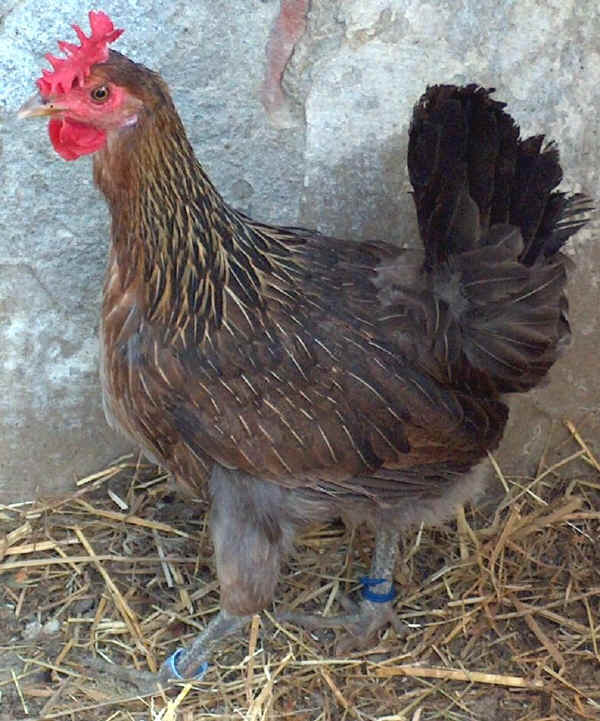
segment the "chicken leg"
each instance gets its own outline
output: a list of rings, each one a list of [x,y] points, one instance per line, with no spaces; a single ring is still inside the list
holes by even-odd
[[[217,615],[212,619],[202,633],[197,636],[189,647],[185,649],[180,648],[171,655],[163,664],[158,674],[158,682],[164,684],[175,679],[193,678],[197,680],[202,678],[208,666],[208,660],[215,648],[221,643],[224,638],[238,631],[250,620],[251,616],[235,616],[222,608]]]
[[[188,648],[180,648],[166,659],[157,673],[150,672],[110,663],[100,656],[91,658],[86,662],[90,668],[105,674],[111,678],[133,686],[140,696],[151,695],[162,689],[168,689],[173,683],[186,679],[201,680],[208,668],[208,660],[224,639],[240,630],[251,618],[251,616],[235,616],[222,608],[200,634],[196,637]]]
[[[338,642],[336,650],[341,656],[353,648],[365,649],[371,642],[376,632],[387,624],[391,624],[399,635],[406,634],[406,627],[394,612],[393,601],[395,595],[393,587],[393,574],[398,550],[399,532],[394,526],[382,525],[377,529],[375,549],[368,577],[363,578],[363,598],[357,603],[343,596],[340,601],[347,613],[336,616],[325,617],[293,612],[283,612],[276,617],[281,621],[293,623],[312,630],[328,628],[343,628],[348,634]]]

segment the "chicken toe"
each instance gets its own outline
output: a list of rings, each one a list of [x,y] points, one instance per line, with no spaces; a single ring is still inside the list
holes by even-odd
[[[393,601],[375,602],[363,598],[358,604],[346,597],[339,599],[347,612],[343,614],[326,617],[303,613],[285,612],[277,615],[278,621],[292,623],[308,630],[315,631],[326,629],[342,630],[336,642],[336,655],[342,656],[353,650],[362,650],[374,644],[377,632],[386,626],[391,625],[398,636],[405,636],[407,629],[406,625],[400,620],[395,611]]]

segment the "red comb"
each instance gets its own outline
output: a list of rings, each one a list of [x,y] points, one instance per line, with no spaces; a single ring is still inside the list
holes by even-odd
[[[81,46],[62,41],[58,42],[60,50],[65,54],[67,58],[58,58],[50,54],[44,56],[52,66],[53,70],[43,69],[41,78],[36,81],[42,96],[69,92],[76,80],[81,85],[89,75],[93,64],[106,61],[108,57],[108,44],[117,39],[124,31],[120,29],[115,29],[112,21],[105,13],[90,11],[89,16],[91,34],[88,38],[77,24],[72,26],[80,40]]]

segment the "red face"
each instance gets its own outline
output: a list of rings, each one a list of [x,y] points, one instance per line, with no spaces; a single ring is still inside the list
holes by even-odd
[[[92,72],[83,85],[76,84],[66,93],[58,93],[42,98],[37,96],[23,106],[20,112],[20,117],[50,115],[49,136],[55,149],[64,159],[73,160],[83,155],[92,153],[104,147],[110,134],[135,124],[142,102],[125,89],[105,80],[100,74]]]
[[[102,148],[109,139],[111,133],[119,132],[121,128],[135,124],[141,103],[124,88],[115,85],[102,75],[102,66],[109,57],[108,45],[117,39],[124,30],[115,28],[109,16],[103,12],[90,11],[88,15],[91,31],[88,37],[77,24],[72,26],[79,40],[79,45],[62,41],[57,44],[65,57],[45,56],[53,70],[43,69],[37,84],[41,94],[26,102],[19,112],[19,117],[50,116],[49,131],[50,138],[57,152],[66,160],[73,160],[84,154],[92,153]]]

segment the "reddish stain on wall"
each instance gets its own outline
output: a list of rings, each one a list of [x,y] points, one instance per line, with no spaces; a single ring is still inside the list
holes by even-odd
[[[285,68],[293,52],[295,45],[305,32],[306,26],[306,18],[310,4],[310,0],[281,0],[280,11],[273,25],[266,48],[267,64],[261,95],[263,104],[267,112],[275,123],[285,125],[291,121],[287,99],[281,86],[281,82]]]

